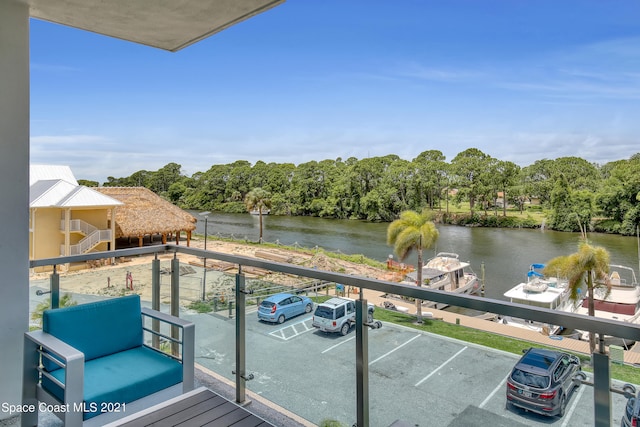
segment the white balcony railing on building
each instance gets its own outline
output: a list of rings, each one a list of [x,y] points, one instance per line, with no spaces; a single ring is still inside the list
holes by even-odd
[[[105,242],[111,242],[111,230],[96,230],[88,236],[83,239],[77,244],[70,246],[70,255],[78,255],[83,254],[87,252],[96,246],[100,243]]]
[[[69,231],[71,232],[80,233],[86,236],[76,244],[70,246],[69,256],[80,255],[88,252],[102,242],[111,242],[112,233],[111,230],[101,230],[85,221],[76,219],[76,220],[69,220]],[[64,245],[60,245],[60,255],[65,257],[66,254]],[[66,221],[61,220],[60,225],[60,230],[65,232],[65,225]]]
[[[87,236],[99,229],[83,220],[75,219],[77,220],[69,220],[69,232],[78,232],[83,234]],[[60,226],[60,230],[65,232],[65,221],[61,219]]]

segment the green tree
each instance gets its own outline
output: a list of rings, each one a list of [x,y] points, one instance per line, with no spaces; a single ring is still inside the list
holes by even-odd
[[[490,175],[487,173],[491,162],[491,157],[476,148],[469,148],[456,156],[451,163],[452,172],[454,176],[454,184],[457,186],[458,192],[456,196],[459,199],[466,197],[469,202],[471,216],[473,216],[476,201],[486,193],[486,188]]]
[[[539,200],[541,205],[547,206],[550,201],[553,184],[552,176],[554,169],[554,164],[553,160],[544,159],[533,162],[535,163],[522,169],[524,186],[524,190],[530,200],[537,199]]]
[[[271,194],[267,191],[263,189],[258,187],[250,191],[245,197],[245,204],[248,211],[258,210],[259,219],[259,242],[262,243],[263,237],[263,213],[268,210],[271,206],[271,199],[270,201]]]
[[[411,161],[416,166],[416,172],[413,177],[416,195],[415,206],[424,206],[425,201],[431,209],[435,209],[436,205],[440,206],[440,202],[443,189],[447,182],[446,177],[448,165],[445,163],[446,158],[439,150],[428,150],[421,153]]]
[[[263,188],[261,187],[251,187],[250,182],[253,174],[250,162],[243,160],[239,160],[229,165],[228,173],[225,177],[225,189],[223,198],[225,202],[233,202],[235,193],[240,191],[240,194],[245,195],[249,192],[251,188]]]
[[[432,221],[430,212],[425,208],[421,213],[413,211],[405,211],[401,213],[399,219],[394,220],[389,226],[387,230],[387,244],[394,246],[394,251],[400,260],[404,260],[413,250],[417,250],[417,286],[422,286],[423,281],[422,277],[423,261],[423,249],[428,249],[435,245],[439,236],[439,232]],[[417,322],[422,323],[422,300],[416,299],[417,318]]]
[[[520,167],[513,162],[505,161],[498,161],[497,168],[497,174],[495,178],[497,183],[498,188],[503,194],[503,216],[506,216],[506,211],[509,199],[513,199],[516,197],[511,195],[512,190],[515,195],[518,193],[517,185],[520,174]]]
[[[576,253],[566,256],[557,257],[548,262],[543,273],[550,275],[556,275],[568,278],[571,298],[575,301],[579,298],[583,284],[586,283],[587,290],[588,310],[588,316],[595,316],[594,289],[599,288],[605,288],[605,299],[610,289],[609,274],[609,254],[607,250],[601,247],[590,245],[586,240],[582,240]],[[590,332],[590,353],[595,352],[595,337],[593,332]]]
[[[571,157],[562,157],[553,161],[553,177],[555,178],[558,174],[562,173],[570,184],[571,190],[584,190],[595,191],[600,177],[599,171],[595,165],[579,157],[569,156]]]
[[[577,218],[574,212],[571,200],[571,190],[567,181],[563,174],[556,179],[551,196],[550,201],[552,210],[549,216],[549,225],[551,229],[562,231],[574,231],[579,228]]]
[[[608,176],[605,179],[596,197],[596,204],[602,211],[603,216],[610,218],[616,223],[615,231],[625,235],[634,235],[640,222],[640,155],[636,154],[629,159],[608,163],[604,168]]]
[[[78,179],[78,184],[87,187],[99,187],[99,182],[90,180]]]
[[[172,162],[164,166],[155,172],[152,172],[150,177],[144,185],[145,186],[157,194],[162,195],[167,192],[170,186],[183,178],[181,171],[181,165]]]

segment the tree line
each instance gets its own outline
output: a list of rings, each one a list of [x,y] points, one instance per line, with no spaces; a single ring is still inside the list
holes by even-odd
[[[314,216],[318,217],[392,222],[405,210],[422,211],[423,207],[434,211],[436,220],[451,223],[491,226],[538,227],[541,223],[526,213],[544,212],[544,227],[562,231],[597,231],[633,235],[640,221],[640,152],[629,158],[598,165],[577,157],[538,160],[526,167],[492,157],[475,148],[470,148],[461,152],[448,162],[442,152],[435,150],[424,151],[410,161],[393,154],[377,157],[311,161],[299,164],[238,161],[229,164],[215,165],[205,172],[197,172],[190,176],[183,175],[180,164],[170,163],[156,171],[141,170],[125,178],[108,177],[102,186],[144,186],[182,208],[231,212],[246,212],[245,196],[259,187],[269,195],[271,214]],[[80,180],[83,185],[98,186],[98,182]]]

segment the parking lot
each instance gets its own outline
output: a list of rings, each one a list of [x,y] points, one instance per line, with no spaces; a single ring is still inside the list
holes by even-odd
[[[418,426],[454,426],[477,425],[512,426],[526,425],[593,426],[593,388],[584,384],[573,391],[564,418],[549,418],[506,407],[505,388],[506,378],[519,356],[386,323],[381,329],[369,331],[370,420],[372,426],[388,426],[399,419]],[[335,419],[350,427],[356,418],[355,375],[355,334],[353,330],[346,336],[319,332],[311,326],[311,315],[299,316],[280,325],[259,322],[254,312],[247,315],[246,363],[247,373],[254,374],[254,380],[247,382],[247,388],[316,424],[325,419]],[[198,363],[230,379],[235,361],[234,351],[235,321],[210,315],[186,315],[197,322]],[[612,394],[613,425],[619,425],[626,401],[622,395]]]

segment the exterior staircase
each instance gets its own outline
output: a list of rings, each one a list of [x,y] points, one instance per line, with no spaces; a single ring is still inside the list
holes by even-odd
[[[102,242],[111,242],[112,232],[110,229],[104,230],[100,230],[94,226],[82,220],[70,220],[70,232],[84,235],[85,237],[76,244],[70,246],[70,253],[67,255],[79,255],[89,252]],[[64,245],[60,245],[60,252],[61,256],[66,255]],[[63,220],[60,227],[61,231],[65,232],[65,221]]]

